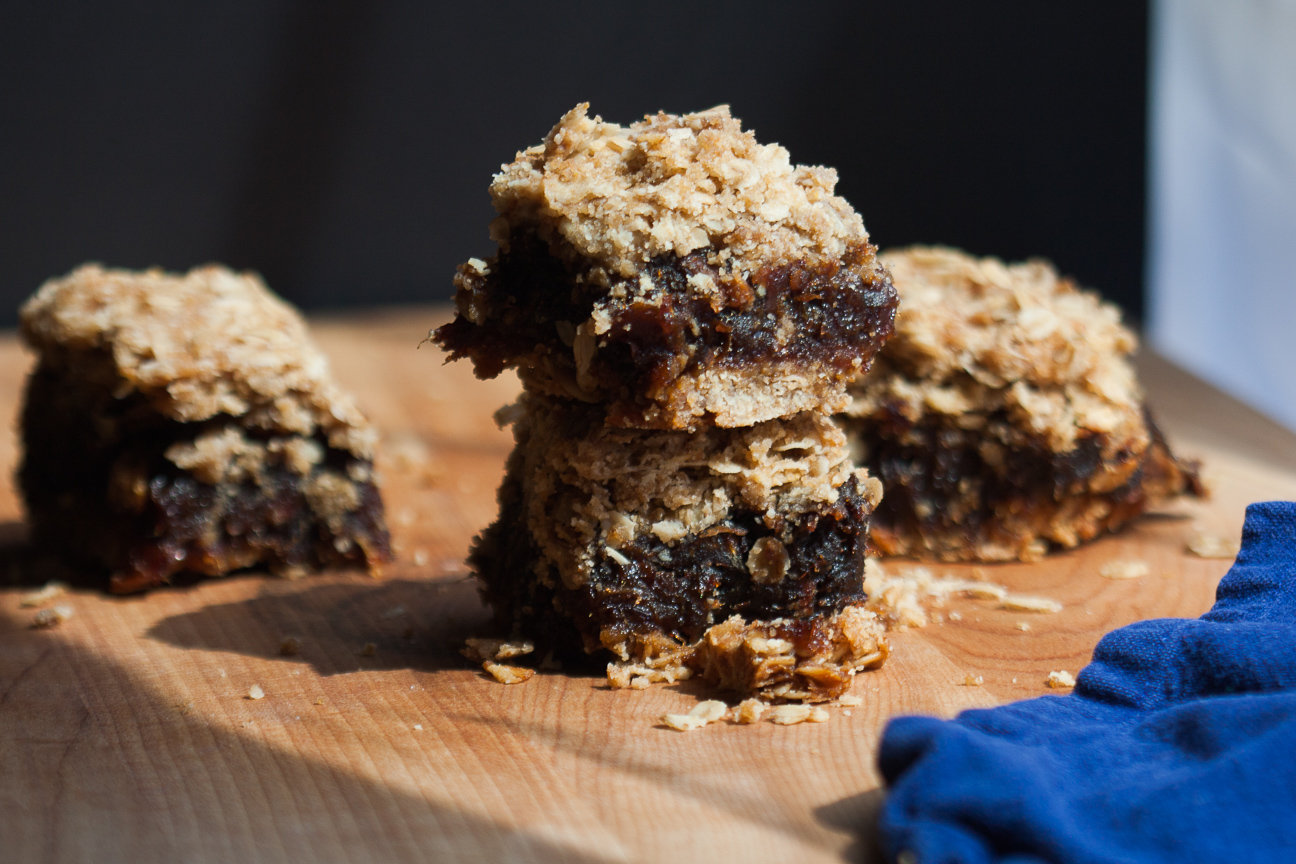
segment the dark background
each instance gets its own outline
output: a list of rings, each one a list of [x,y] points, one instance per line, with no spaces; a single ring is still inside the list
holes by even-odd
[[[294,0],[184,4],[152,0],[108,4],[6,3],[0,7],[0,325],[12,325],[18,303],[45,279],[90,259],[117,266],[181,269],[214,260],[261,271],[280,294],[310,309],[447,299],[455,263],[490,253],[487,184],[498,165],[541,138],[562,113],[583,100],[604,118],[625,123],[658,109],[680,113],[726,102],[762,142],[779,141],[798,162],[837,166],[841,192],[857,207],[879,246],[935,241],[1012,259],[1040,254],[1123,305],[1135,320],[1142,312],[1147,11],[1145,2],[914,2],[696,3],[367,3]]]

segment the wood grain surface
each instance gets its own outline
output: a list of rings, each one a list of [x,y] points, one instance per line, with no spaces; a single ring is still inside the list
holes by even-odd
[[[511,440],[490,418],[517,391],[514,379],[482,382],[418,341],[444,310],[413,309],[313,322],[338,376],[382,428],[389,449],[381,467],[399,560],[379,578],[342,572],[292,581],[250,574],[122,599],[79,588],[63,599],[75,615],[55,629],[37,630],[19,598],[54,572],[24,562],[20,503],[6,483],[0,489],[0,551],[8,586],[0,597],[0,858],[28,862],[744,861],[873,860],[873,817],[882,796],[873,760],[885,720],[907,712],[950,716],[962,709],[1043,695],[1050,670],[1079,671],[1103,633],[1138,619],[1203,613],[1229,563],[1186,555],[1185,542],[1199,527],[1235,538],[1250,501],[1296,497],[1296,437],[1154,356],[1140,360],[1146,384],[1175,446],[1205,459],[1217,493],[1209,503],[1179,503],[1116,536],[1035,564],[986,567],[990,580],[1065,604],[1058,615],[998,611],[989,601],[953,600],[961,619],[894,634],[892,660],[854,685],[863,704],[815,726],[713,725],[684,735],[655,725],[661,713],[684,711],[711,694],[694,684],[612,692],[594,672],[576,670],[539,675],[523,685],[501,686],[461,660],[455,649],[488,618],[461,563],[470,538],[494,516],[494,493]],[[0,416],[14,417],[28,360],[10,335],[0,336]],[[1129,581],[1102,578],[1100,566],[1121,559],[1147,562],[1150,575]],[[10,432],[0,439],[0,465],[15,466],[18,444]],[[289,635],[301,642],[296,657],[279,653]],[[938,565],[936,573],[967,574],[968,568]],[[984,678],[983,686],[962,686],[967,674]],[[246,698],[256,684],[265,698]]]

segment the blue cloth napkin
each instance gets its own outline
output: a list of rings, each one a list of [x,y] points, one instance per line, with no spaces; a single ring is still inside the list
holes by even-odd
[[[1001,862],[1211,862],[1296,862],[1296,502],[1268,502],[1248,507],[1240,555],[1218,587],[1215,607],[1201,618],[1140,621],[1104,636],[1071,695],[1041,697],[992,709],[965,711],[952,721],[918,717],[897,718],[885,730],[878,761],[890,790],[880,816],[880,835],[887,858],[922,864]]]

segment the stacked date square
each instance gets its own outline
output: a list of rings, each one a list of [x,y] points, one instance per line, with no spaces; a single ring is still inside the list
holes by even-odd
[[[882,663],[887,651],[882,625],[864,606],[863,569],[870,515],[882,495],[879,482],[851,463],[846,436],[830,417],[848,404],[847,384],[864,373],[893,328],[897,296],[858,215],[834,191],[832,170],[792,165],[783,147],[759,144],[724,107],[685,116],[658,114],[627,127],[605,122],[578,106],[538,145],[522,152],[496,176],[490,190],[498,215],[490,230],[499,252],[488,260],[471,259],[458,269],[455,319],[433,335],[453,358],[470,357],[480,378],[515,369],[526,389],[519,402],[500,412],[517,439],[499,495],[500,517],[475,541],[470,560],[500,626],[510,638],[533,640],[539,653],[607,655],[613,686],[635,686],[697,674],[720,687],[773,700],[826,701],[844,692],[856,672]]]

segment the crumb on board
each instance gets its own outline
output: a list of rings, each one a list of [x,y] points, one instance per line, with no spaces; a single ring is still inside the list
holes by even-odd
[[[1150,573],[1150,568],[1146,562],[1139,560],[1122,560],[1107,563],[1099,569],[1099,574],[1105,578],[1115,580],[1125,580],[1142,578]]]
[[[43,606],[66,593],[68,589],[67,585],[58,581],[49,581],[42,588],[24,595],[20,598],[20,605],[24,608],[34,608]]]
[[[281,641],[279,647],[279,654],[283,656],[294,656],[298,655],[300,651],[301,643],[297,637],[291,636],[286,636]]]
[[[1018,595],[1007,595],[1001,603],[1001,608],[1005,610],[1046,613],[1053,614],[1061,611],[1063,607],[1060,602],[1047,598]]]
[[[848,717],[853,715],[853,711],[848,708],[842,710],[842,715]]]
[[[43,629],[56,627],[70,618],[74,613],[73,608],[65,605],[57,605],[39,610],[33,618],[32,627]]]
[[[858,696],[848,694],[843,696],[838,699],[838,704],[845,707],[855,707],[863,704],[863,699]]]
[[[808,720],[811,714],[811,706],[803,704],[784,704],[773,707],[770,712],[770,719],[774,724],[786,726],[799,724]]]
[[[532,642],[523,640],[512,641],[493,638],[468,638],[465,642],[465,647],[461,650],[461,654],[470,659],[484,662],[504,660],[529,654],[535,650]]]
[[[525,682],[535,675],[535,670],[522,667],[501,664],[486,660],[482,665],[484,670],[502,684],[510,685]]]
[[[1048,687],[1057,689],[1072,688],[1076,686],[1076,681],[1073,675],[1064,669],[1057,671],[1051,671],[1048,675],[1046,682]]]
[[[961,686],[977,687],[982,686],[984,682],[983,676],[968,674],[966,674]]]
[[[753,698],[749,698],[739,703],[734,710],[734,721],[739,724],[746,725],[758,722],[762,716],[768,709],[769,705],[761,700]]]
[[[813,706],[805,722],[818,723],[824,723],[829,721],[830,715],[826,708],[819,706]]]
[[[195,709],[195,705],[192,699],[188,699],[177,706],[177,709],[182,716],[187,716],[193,713]]]
[[[719,700],[707,700],[698,704],[686,714],[664,714],[660,719],[661,723],[672,729],[683,732],[694,730],[723,719],[729,714],[729,707]]]
[[[325,697],[321,696],[315,700],[314,704],[317,706],[321,706],[325,704]]]
[[[1016,623],[1016,629],[1023,632],[1028,631],[1032,628],[1029,622],[1020,621]]]
[[[423,731],[423,726],[421,723],[412,724],[415,731]]]
[[[1214,533],[1198,531],[1188,542],[1186,547],[1187,551],[1201,558],[1216,559],[1234,559],[1240,551],[1240,542]]]
[[[1004,586],[986,580],[986,571],[982,568],[973,568],[973,579],[936,575],[927,567],[911,567],[899,572],[892,572],[874,559],[867,559],[865,574],[865,590],[868,596],[867,608],[879,615],[889,629],[922,628],[932,622],[959,621],[964,617],[955,609],[942,615],[932,610],[947,604],[954,595],[976,599],[997,601],[1000,609],[1025,612],[1056,613],[1064,608],[1058,601],[1047,598],[1013,594]]]
[[[252,684],[248,691],[245,698],[252,700],[259,700],[265,697],[265,693],[262,687],[258,684]]]

